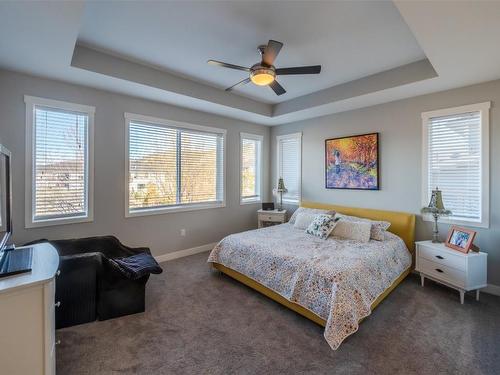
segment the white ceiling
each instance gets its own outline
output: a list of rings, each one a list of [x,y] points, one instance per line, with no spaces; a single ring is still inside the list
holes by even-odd
[[[206,62],[209,58],[249,67],[261,60],[256,47],[272,39],[284,42],[284,46],[276,62],[276,67],[281,67],[322,64],[321,75],[293,76],[279,77],[279,81],[286,89],[288,93],[278,97],[269,87],[261,87],[250,84],[236,90],[240,94],[268,103],[278,103],[332,86],[424,59],[425,55],[392,2],[363,1],[345,2],[326,1],[320,2],[232,2],[210,2],[171,1],[148,3],[147,7],[141,2],[95,2],[87,3],[78,38],[78,42],[158,67],[167,71],[220,88],[226,88],[247,77],[248,73],[210,66]]]
[[[437,1],[355,2],[331,1],[260,2],[248,1],[220,2],[108,2],[60,1],[14,2],[0,1],[0,68],[8,69],[145,98],[268,125],[280,124],[500,78],[500,50],[495,48],[500,30],[500,2]],[[322,64],[323,70],[319,76],[281,77],[281,82],[289,92],[277,101],[271,89],[248,86],[236,93],[227,93],[222,89],[243,78],[241,73],[207,65],[206,60],[211,58],[248,66],[258,60],[257,45],[271,39],[281,40],[285,45],[276,63],[280,66]]]

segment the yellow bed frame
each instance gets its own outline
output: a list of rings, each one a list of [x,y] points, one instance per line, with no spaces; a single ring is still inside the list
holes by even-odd
[[[348,207],[311,202],[301,201],[301,207],[318,208],[336,211],[343,214],[362,217],[374,220],[382,220],[390,222],[391,226],[388,230],[402,238],[410,252],[413,254],[414,248],[415,222],[415,215],[407,213],[388,211],[369,209]],[[214,268],[246,285],[288,308],[302,315],[312,321],[322,326],[326,326],[326,321],[308,309],[296,303],[289,301],[277,293],[254,280],[236,271],[217,263],[212,263]],[[371,305],[372,310],[395,289],[398,284],[402,282],[411,271],[412,267],[410,267],[397,278]]]

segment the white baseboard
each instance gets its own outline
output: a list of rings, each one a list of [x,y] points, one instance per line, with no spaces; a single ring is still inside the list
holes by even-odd
[[[213,243],[207,244],[195,247],[182,250],[164,254],[155,257],[156,261],[159,263],[168,261],[179,258],[188,256],[207,251],[212,250],[218,242]]]
[[[486,288],[482,289],[481,292],[482,292],[498,296],[500,296],[500,285],[488,284]]]

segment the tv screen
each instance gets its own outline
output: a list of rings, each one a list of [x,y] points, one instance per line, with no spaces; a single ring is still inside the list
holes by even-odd
[[[12,232],[11,215],[11,187],[10,164],[10,152],[0,144],[0,252],[4,248]]]

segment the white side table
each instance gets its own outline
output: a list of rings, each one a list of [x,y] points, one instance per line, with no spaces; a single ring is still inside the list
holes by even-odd
[[[265,226],[273,225],[278,224],[285,223],[287,219],[287,210],[264,210],[260,209],[257,211],[258,215],[258,228],[261,228]]]
[[[428,278],[459,291],[461,304],[464,304],[464,295],[466,291],[476,290],[476,300],[479,300],[480,289],[487,286],[487,254],[482,252],[471,252],[465,254],[446,247],[443,243],[433,243],[429,241],[416,242],[416,271],[420,272],[421,280],[421,285],[424,286],[424,279]]]

